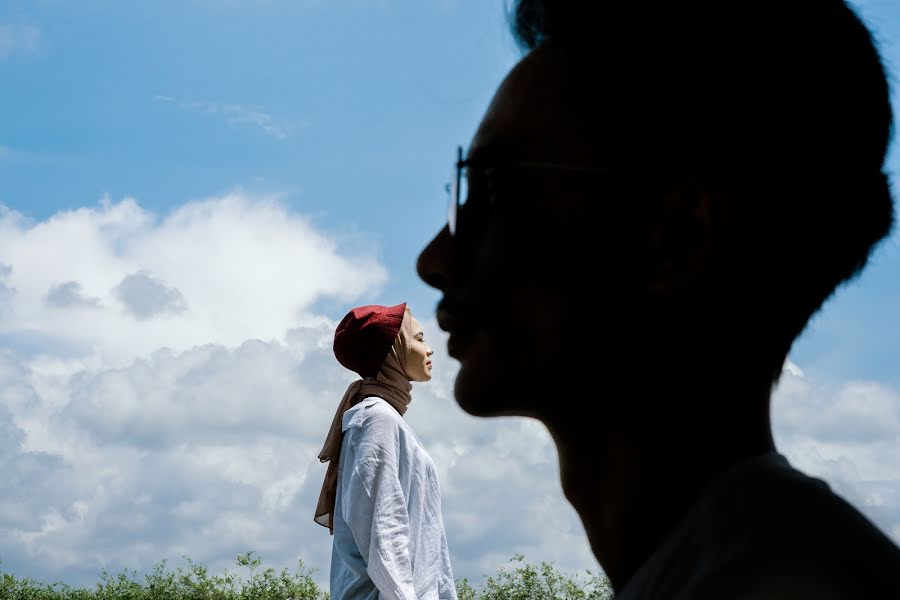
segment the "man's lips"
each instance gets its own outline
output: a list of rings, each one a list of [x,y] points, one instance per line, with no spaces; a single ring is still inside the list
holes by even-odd
[[[470,337],[466,335],[451,333],[447,340],[447,347],[448,355],[457,360],[461,360],[465,355],[470,344]]]
[[[436,312],[436,317],[439,327],[443,330],[453,335],[468,333],[472,328],[474,321],[469,315],[470,313],[457,304],[444,299],[438,305]]]
[[[459,319],[453,313],[439,305],[436,311],[436,315],[438,326],[443,330],[451,334],[458,329],[458,323]]]
[[[450,334],[447,341],[448,355],[460,361],[465,354],[470,343],[471,335],[474,331],[475,320],[467,316],[469,313],[462,308],[462,306],[445,298],[439,304],[436,310],[436,316],[439,327]]]

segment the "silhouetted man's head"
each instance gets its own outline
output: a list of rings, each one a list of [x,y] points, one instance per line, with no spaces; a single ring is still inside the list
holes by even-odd
[[[417,267],[423,280],[445,293],[437,318],[450,335],[450,353],[462,363],[455,394],[462,407],[473,414],[525,414],[542,417],[572,408],[609,413],[622,408],[603,394],[662,379],[673,389],[739,381],[745,389],[767,396],[795,337],[835,288],[863,268],[874,244],[890,231],[893,207],[882,165],[890,134],[891,116],[885,75],[867,30],[847,6],[839,0],[700,1],[631,3],[519,0],[513,13],[514,34],[528,53],[501,84],[468,150],[468,196],[460,208],[455,236],[445,227],[422,253]],[[557,393],[562,389],[597,392],[594,398]],[[755,405],[746,414],[763,415]]]

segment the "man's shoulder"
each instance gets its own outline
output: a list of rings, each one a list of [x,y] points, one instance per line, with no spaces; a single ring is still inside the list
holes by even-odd
[[[841,600],[852,598],[900,598],[900,549],[869,520],[822,481],[805,475],[790,466],[782,456],[772,456],[749,462],[724,475],[702,495],[690,512],[627,586],[623,598],[633,599],[662,597],[683,600],[731,599],[758,600],[802,599]]]
[[[760,546],[777,554],[782,547],[786,551],[804,550],[804,555],[854,555],[862,548],[869,548],[873,551],[900,559],[900,550],[884,533],[856,508],[835,492],[823,481],[806,475],[794,469],[777,472],[752,482],[754,489],[750,490],[737,487],[735,492],[746,496],[747,500],[733,516],[745,522],[748,529],[746,533],[750,541],[756,541],[750,547]]]
[[[749,482],[752,488],[736,481],[733,490],[723,490],[722,497],[726,503],[737,493],[745,497],[737,509],[708,524],[704,537],[712,541],[705,552],[721,553],[709,563],[715,564],[699,587],[714,590],[712,594],[698,593],[697,598],[715,597],[725,586],[739,597],[745,592],[747,598],[831,598],[836,599],[870,597],[900,597],[900,549],[862,513],[834,492],[823,482],[793,469],[783,469],[761,473]]]

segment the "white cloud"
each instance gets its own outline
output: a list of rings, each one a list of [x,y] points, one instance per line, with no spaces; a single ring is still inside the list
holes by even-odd
[[[335,322],[323,321],[290,329],[276,341],[249,340],[234,348],[211,343],[179,352],[163,349],[119,367],[110,367],[95,355],[75,358],[34,357],[8,350],[0,354],[0,404],[10,410],[0,414],[0,429],[5,443],[0,478],[18,481],[13,496],[0,500],[0,554],[8,571],[76,582],[92,582],[102,567],[147,569],[163,557],[176,560],[183,554],[223,570],[237,554],[254,548],[272,565],[292,566],[297,558],[320,569],[319,581],[327,581],[331,537],[310,518],[326,468],[316,458],[336,404],[353,375],[336,364],[330,347]],[[444,489],[444,515],[458,575],[478,579],[521,551],[533,559],[555,560],[569,570],[595,565],[575,514],[561,496],[550,437],[537,423],[521,419],[481,420],[462,414],[450,396],[455,367],[440,348],[434,358],[437,372],[434,382],[416,385],[408,418],[436,460]],[[432,322],[424,321],[436,347],[444,345]],[[529,525],[539,520],[546,525],[538,530]]]
[[[91,581],[100,567],[145,569],[161,558],[186,555],[223,570],[237,553],[255,548],[273,565],[291,566],[297,557],[321,569],[319,581],[326,580],[331,538],[309,518],[325,471],[315,458],[340,393],[353,377],[335,363],[329,347],[334,323],[324,322],[290,330],[281,341],[249,341],[234,349],[212,344],[178,353],[163,349],[124,368],[109,368],[89,359],[26,358],[7,351],[0,362],[6,416],[0,415],[4,460],[0,476],[18,482],[13,496],[0,504],[0,549],[12,570]],[[553,445],[547,432],[534,421],[519,419],[480,420],[461,413],[449,394],[456,369],[443,352],[443,341],[426,320],[427,335],[434,340],[436,375],[431,383],[414,385],[414,401],[406,416],[436,461],[443,489],[444,515],[457,575],[477,580],[520,551],[533,560],[555,560],[565,571],[596,568],[578,519],[561,494]],[[825,477],[888,532],[899,529],[896,454],[862,441],[836,444],[813,439],[801,424],[794,425],[779,412],[779,438],[794,464]],[[809,404],[811,383],[786,371],[787,384],[777,393],[776,407],[793,400]],[[829,412],[846,397],[839,393],[812,410]]]
[[[895,534],[900,528],[900,392],[879,382],[848,381],[835,388],[817,385],[806,378],[801,371],[792,365],[787,365],[773,399],[773,420],[775,436],[779,447],[797,468],[825,480],[840,494],[862,511],[900,545],[900,536]]]
[[[16,291],[6,283],[11,273],[11,266],[0,263],[0,319],[4,318],[11,310],[12,304]]]
[[[233,125],[248,124],[255,126],[265,134],[279,140],[287,139],[288,135],[286,128],[278,124],[272,115],[256,109],[237,104],[232,104],[203,101],[180,102],[171,96],[161,95],[155,95],[154,100],[160,102],[174,103],[182,110],[195,111],[224,118],[226,122]]]
[[[310,311],[312,304],[326,297],[345,303],[376,291],[387,276],[383,267],[368,257],[344,256],[336,243],[272,198],[253,198],[239,192],[185,205],[160,219],[130,199],[58,214],[35,223],[8,209],[0,208],[0,297],[7,316],[0,324],[0,479],[15,483],[0,501],[0,559],[5,569],[51,579],[67,576],[88,583],[103,566],[145,568],[164,557],[176,559],[183,554],[225,566],[235,554],[253,548],[286,565],[315,554],[292,542],[299,525],[297,498],[308,486],[307,469],[315,463],[324,423],[330,423],[334,390],[344,388],[349,378],[329,354],[332,323]]]
[[[28,53],[36,51],[40,42],[40,30],[32,26],[24,25],[18,25],[0,24],[0,61],[16,53]]]
[[[143,271],[139,271],[125,277],[114,289],[115,294],[125,307],[128,312],[138,319],[147,319],[166,313],[179,313],[187,309],[185,300],[180,291],[170,287],[150,273]]]
[[[256,198],[237,192],[225,196],[187,203],[162,219],[144,210],[131,198],[58,214],[33,224],[11,210],[0,211],[0,256],[9,269],[2,282],[8,292],[2,295],[8,314],[0,323],[1,339],[26,340],[33,352],[55,352],[59,344],[94,349],[112,364],[126,364],[135,357],[146,356],[163,346],[178,351],[213,342],[235,347],[248,339],[279,339],[289,327],[316,320],[308,308],[323,297],[345,301],[375,290],[385,282],[386,270],[370,258],[342,256],[336,243],[314,229],[304,217],[291,213],[275,198]],[[87,302],[47,303],[48,292],[59,301],[85,298]],[[69,285],[60,299],[59,282],[77,282],[77,289]]]
[[[275,200],[236,193],[184,205],[163,219],[127,200],[64,213],[33,223],[10,211],[0,211],[0,283],[5,286],[7,314],[0,326],[0,434],[0,481],[14,482],[0,500],[0,555],[5,571],[83,584],[94,582],[101,567],[147,569],[163,557],[176,561],[185,554],[218,570],[228,567],[236,554],[254,549],[271,565],[293,567],[297,558],[320,569],[319,582],[327,581],[331,537],[310,518],[326,468],[315,459],[337,402],[353,376],[334,361],[330,344],[335,323],[315,315],[311,307],[324,296],[348,303],[365,300],[385,281],[385,268],[368,258],[343,256],[340,246]],[[443,490],[443,511],[456,576],[479,580],[519,551],[534,561],[553,560],[566,571],[597,568],[578,518],[561,493],[554,444],[543,427],[528,419],[476,419],[461,412],[451,397],[456,365],[445,355],[443,338],[432,320],[422,319],[434,349],[435,379],[415,386],[407,418],[435,460]],[[897,390],[871,382],[855,382],[825,390],[788,363],[774,401],[778,444],[798,467],[824,477],[886,531],[900,539],[900,452]],[[135,300],[121,283],[140,273]],[[184,310],[168,311],[174,297]]]
[[[99,306],[99,300],[95,298],[84,297],[81,284],[75,281],[69,281],[62,283],[52,285],[43,299],[48,305],[62,308],[81,305],[88,306]]]

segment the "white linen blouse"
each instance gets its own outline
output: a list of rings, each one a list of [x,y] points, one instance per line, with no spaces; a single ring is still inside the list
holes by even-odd
[[[343,438],[340,459],[334,518],[334,533],[330,577],[330,592],[332,600],[457,600],[456,592],[441,513],[441,493],[434,463],[402,416],[382,398],[368,397],[345,412],[342,422]]]

